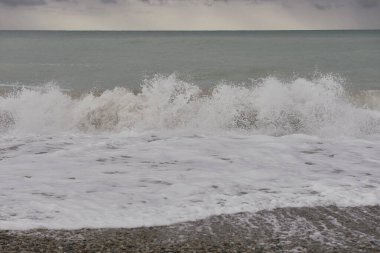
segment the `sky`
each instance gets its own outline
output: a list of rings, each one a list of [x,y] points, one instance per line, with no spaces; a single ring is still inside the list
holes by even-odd
[[[380,29],[380,0],[0,0],[0,29],[11,30],[15,29],[26,30],[32,29],[39,30],[281,30],[348,29]]]

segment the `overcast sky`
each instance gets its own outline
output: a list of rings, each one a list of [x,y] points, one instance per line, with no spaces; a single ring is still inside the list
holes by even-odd
[[[380,0],[0,0],[0,29],[42,29],[65,30],[262,30],[303,29],[380,29]]]

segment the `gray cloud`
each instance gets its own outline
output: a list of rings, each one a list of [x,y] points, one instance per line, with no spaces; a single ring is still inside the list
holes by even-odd
[[[274,3],[281,4],[285,6],[293,6],[293,7],[302,3],[308,3],[320,10],[325,10],[334,8],[338,8],[346,6],[350,6],[354,7],[356,6],[370,9],[376,7],[380,6],[380,0],[301,0],[297,1],[291,0],[210,0],[209,3],[212,2],[216,3],[219,2],[228,2],[230,3],[239,1],[243,2],[247,2],[255,4]],[[149,0],[140,0],[145,2],[149,2]],[[182,1],[178,0],[176,1]]]
[[[281,3],[287,6],[294,6],[303,2],[304,3],[309,3],[317,9],[322,10],[345,7],[345,6],[358,7],[368,8],[368,9],[380,6],[380,0],[302,0],[295,2],[297,1],[285,0],[245,0],[255,3],[259,3],[274,2]],[[237,0],[223,0],[232,2]],[[216,1],[220,1],[218,0],[213,0]]]
[[[44,0],[0,0],[0,4],[2,4],[8,6],[14,7],[19,6],[29,6],[44,5],[48,3]]]
[[[379,6],[379,0],[357,0],[358,4],[363,7],[366,8],[371,8]]]
[[[325,10],[347,6],[354,6],[363,8],[368,9],[375,8],[380,6],[380,0],[301,0],[297,1],[291,0],[134,0],[135,2],[139,2],[149,4],[156,4],[185,3],[185,2],[192,3],[202,3],[209,6],[222,2],[226,3],[230,3],[243,2],[254,4],[265,4],[269,3],[276,4],[280,4],[284,6],[288,6],[293,7],[302,3],[309,3],[315,8],[319,10]],[[80,0],[0,0],[0,4],[13,7],[22,6],[31,6],[46,5],[52,2],[62,2],[79,4],[81,3],[85,3],[88,1]],[[98,2],[105,4],[121,4],[126,1],[115,0],[98,0]],[[127,2],[131,3],[131,1],[127,1]]]
[[[319,10],[326,10],[347,7],[355,8],[359,7],[361,8],[370,9],[375,8],[380,6],[380,0],[302,0],[295,2],[297,1],[285,0],[247,0],[245,1],[250,1],[254,3],[258,3],[273,2],[281,3],[285,6],[289,6],[294,7],[299,4],[302,3],[306,3],[310,4],[315,8]],[[224,0],[226,1],[230,1],[231,2],[235,0]],[[218,0],[213,0],[216,1]]]
[[[294,7],[298,5],[306,3],[306,4],[310,4],[315,8],[319,10],[325,10],[344,7],[347,6],[356,7],[360,7],[368,9],[375,8],[380,6],[380,0],[297,0],[299,1],[291,0],[199,0],[199,2],[203,2],[207,4],[207,5],[211,5],[217,3],[226,2],[224,3],[244,2],[254,4],[265,4],[269,3],[282,5],[283,6],[287,6]],[[162,3],[179,2],[186,2],[186,0],[135,0],[147,3],[154,3],[158,2]],[[191,2],[191,0],[188,1]]]
[[[107,4],[116,4],[119,2],[116,0],[101,0],[102,3]]]
[[[314,7],[315,7],[320,10],[325,10],[331,8],[331,6],[329,5],[327,5],[319,3],[314,3]]]
[[[0,4],[7,6],[13,7],[24,6],[38,6],[50,4],[49,3],[47,0],[0,0]],[[50,0],[50,2],[60,2],[73,3],[77,4],[81,1],[75,0]],[[118,2],[118,0],[100,0],[98,1],[104,4],[117,4]]]
[[[91,29],[110,30],[114,29],[127,30],[139,29],[158,30],[163,29],[188,30],[239,29],[246,30],[317,29],[380,29],[380,0],[0,0],[0,29],[59,29],[80,30]]]
[[[316,9],[321,10],[326,10],[331,9],[344,7],[346,4],[350,4],[349,1],[350,0],[308,0]]]

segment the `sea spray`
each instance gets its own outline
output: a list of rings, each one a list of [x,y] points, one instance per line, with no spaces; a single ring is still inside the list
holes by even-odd
[[[178,79],[175,75],[159,76],[146,80],[137,94],[125,88],[120,87],[105,91],[98,95],[89,93],[79,96],[70,96],[67,91],[62,91],[56,86],[49,85],[41,89],[23,88],[0,97],[0,107],[1,113],[0,122],[2,130],[30,133],[50,133],[75,131],[84,132],[103,131],[116,132],[132,130],[136,131],[186,129],[198,131],[237,131],[252,134],[261,134],[277,136],[299,133],[311,135],[326,136],[344,135],[351,136],[371,135],[380,133],[380,111],[375,107],[370,108],[361,101],[362,106],[354,101],[359,101],[346,91],[340,81],[332,76],[324,76],[311,80],[300,78],[286,82],[273,77],[264,78],[254,85],[236,85],[221,83],[207,93],[196,85]],[[367,99],[369,103],[374,104],[373,96]],[[366,100],[366,96],[360,96],[361,100]]]

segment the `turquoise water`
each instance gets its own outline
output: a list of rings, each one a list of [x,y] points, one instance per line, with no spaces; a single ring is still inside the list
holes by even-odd
[[[63,88],[78,90],[88,90],[95,87],[103,90],[119,86],[138,89],[143,80],[157,74],[169,75],[175,72],[179,78],[202,87],[214,86],[223,81],[236,84],[248,84],[251,80],[272,76],[282,79],[291,79],[297,77],[311,78],[316,75],[332,74],[343,78],[345,85],[351,89],[360,90],[380,89],[380,31],[301,31],[235,32],[53,32],[31,31],[0,31],[0,84],[5,85],[43,85],[51,81]]]

